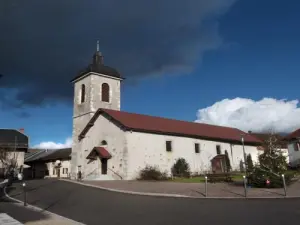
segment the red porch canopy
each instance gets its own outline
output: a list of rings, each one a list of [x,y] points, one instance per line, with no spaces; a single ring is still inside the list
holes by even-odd
[[[106,148],[102,147],[94,147],[90,153],[87,157],[87,159],[96,159],[97,156],[101,157],[99,158],[110,159],[112,157],[108,151],[107,152]]]

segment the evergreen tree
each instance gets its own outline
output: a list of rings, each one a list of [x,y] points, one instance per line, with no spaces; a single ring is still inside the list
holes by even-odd
[[[248,154],[246,158],[247,168],[247,172],[249,173],[253,172],[254,167],[252,158],[251,154]]]
[[[240,165],[239,163],[240,168],[240,172],[244,172],[245,171],[244,167],[244,163],[241,159],[240,161]]]
[[[253,172],[249,177],[249,180],[252,185],[259,187],[266,187],[266,186],[275,188],[283,186],[281,175],[287,171],[287,166],[286,157],[282,153],[279,145],[278,140],[275,135],[269,133],[269,137],[264,141],[263,145],[264,153],[258,156],[259,161],[258,165],[254,167]],[[286,176],[287,184],[290,180],[290,177]],[[266,183],[267,179],[270,183],[268,186]]]
[[[225,149],[225,157],[226,167],[226,171],[228,174],[231,170],[231,166],[230,159],[228,153],[227,149],[226,151]]]

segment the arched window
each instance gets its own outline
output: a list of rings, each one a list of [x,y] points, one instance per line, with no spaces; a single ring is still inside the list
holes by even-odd
[[[109,85],[107,83],[103,83],[102,86],[102,97],[101,97],[103,102],[109,102]]]
[[[107,142],[104,140],[102,140],[101,145],[107,145]]]
[[[83,83],[81,86],[81,103],[85,102],[85,86]]]

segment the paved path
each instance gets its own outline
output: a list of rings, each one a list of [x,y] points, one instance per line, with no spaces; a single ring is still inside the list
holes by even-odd
[[[293,223],[295,224],[299,222],[300,214],[300,199],[226,199],[222,200],[212,199],[165,198],[161,197],[138,196],[105,191],[68,182],[53,180],[37,180],[28,182],[29,191],[28,196],[29,203],[58,214],[89,225],[95,225],[104,224],[115,225],[119,224],[126,225],[163,225],[167,224],[178,225],[186,224],[191,225],[205,224],[244,225],[263,225],[267,224],[278,225]],[[15,189],[10,191],[10,194],[19,199],[23,199],[19,186]]]
[[[117,189],[115,190],[134,192],[149,193],[172,194],[203,198],[205,195],[205,183],[190,183],[164,182],[135,181],[83,181],[82,183],[88,184],[105,188],[110,189]],[[239,184],[216,183],[214,184],[208,183],[207,189],[207,193],[208,197],[223,197],[240,198],[245,196],[245,190],[243,184]],[[277,189],[270,189],[248,188],[247,191],[247,197],[264,197],[271,198],[269,197],[281,198],[285,197],[285,193],[283,188]],[[287,195],[290,197],[300,196],[300,181],[298,181],[288,188]]]

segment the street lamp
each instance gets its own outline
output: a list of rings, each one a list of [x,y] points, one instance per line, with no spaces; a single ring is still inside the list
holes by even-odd
[[[241,134],[241,139],[243,150],[244,160],[244,162],[246,174],[247,177],[247,169],[246,154],[244,144],[244,134]]]
[[[27,206],[27,200],[26,196],[27,198],[26,193],[26,183],[25,182],[21,185],[23,186],[24,194],[24,206]]]

